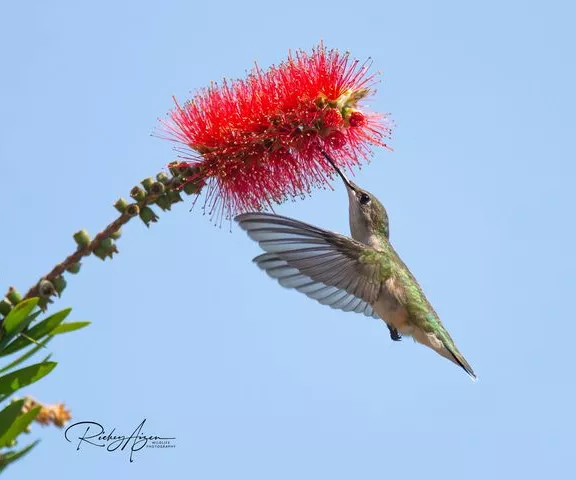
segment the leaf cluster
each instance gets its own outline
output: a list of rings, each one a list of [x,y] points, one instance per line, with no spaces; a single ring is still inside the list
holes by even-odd
[[[0,472],[13,462],[26,454],[36,446],[39,441],[34,441],[21,448],[16,448],[20,435],[29,431],[30,425],[42,410],[40,405],[27,409],[25,407],[25,399],[17,399],[13,397],[15,392],[38,381],[53,371],[57,363],[51,360],[51,354],[46,354],[40,362],[33,358],[40,352],[46,351],[46,345],[57,335],[66,333],[86,327],[90,322],[63,322],[70,314],[71,309],[65,309],[39,320],[41,312],[38,306],[39,298],[30,298],[20,302],[4,317],[0,330],[0,363],[6,359],[6,365],[0,365],[0,408],[5,405],[0,411]]]

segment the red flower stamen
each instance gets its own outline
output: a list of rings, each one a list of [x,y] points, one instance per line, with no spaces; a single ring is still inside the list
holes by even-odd
[[[385,116],[361,110],[360,101],[368,95],[374,82],[374,74],[368,75],[369,64],[350,59],[348,53],[343,54],[320,45],[309,54],[300,50],[280,64],[264,72],[256,66],[247,79],[227,82],[202,90],[191,100],[180,106],[178,102],[163,124],[170,138],[186,146],[188,152],[181,158],[189,165],[197,168],[198,173],[187,180],[192,181],[206,181],[206,201],[210,214],[230,216],[236,213],[262,209],[311,191],[312,187],[324,185],[335,174],[321,152],[327,152],[339,167],[351,169],[367,159],[371,146],[386,146],[384,139],[389,137],[390,127]]]

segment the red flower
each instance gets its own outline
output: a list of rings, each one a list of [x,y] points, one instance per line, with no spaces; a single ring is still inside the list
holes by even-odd
[[[335,50],[327,50],[322,44],[310,53],[298,51],[279,65],[263,71],[256,66],[247,78],[212,86],[197,93],[195,97],[183,105],[177,103],[163,124],[171,139],[185,145],[189,151],[183,158],[188,165],[198,167],[198,173],[187,180],[206,182],[207,194],[206,201],[211,214],[230,216],[243,211],[257,210],[309,192],[313,186],[323,185],[335,174],[320,152],[327,152],[339,167],[359,166],[369,153],[371,146],[385,146],[384,139],[389,137],[390,129],[386,117],[363,111],[359,102],[369,94],[375,75],[368,74],[369,64],[350,59],[348,53],[342,54]]]

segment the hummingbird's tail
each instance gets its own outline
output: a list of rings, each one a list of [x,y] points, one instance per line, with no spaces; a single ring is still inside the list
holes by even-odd
[[[459,366],[475,381],[478,378],[470,365],[456,347],[453,342],[449,342],[448,340],[444,340],[433,334],[427,333],[423,330],[416,327],[412,333],[412,337],[418,342],[431,348],[439,354]]]
[[[456,350],[455,351],[445,346],[444,349],[448,351],[451,357],[446,357],[458,365],[475,381],[478,379],[475,373],[472,368],[461,353]]]

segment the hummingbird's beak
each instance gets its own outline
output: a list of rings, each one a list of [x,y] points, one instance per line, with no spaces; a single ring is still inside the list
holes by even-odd
[[[357,191],[354,185],[348,179],[340,169],[338,168],[333,160],[326,152],[322,151],[322,153],[325,158],[332,166],[341,178],[345,184],[347,188],[348,188],[353,191]]]

